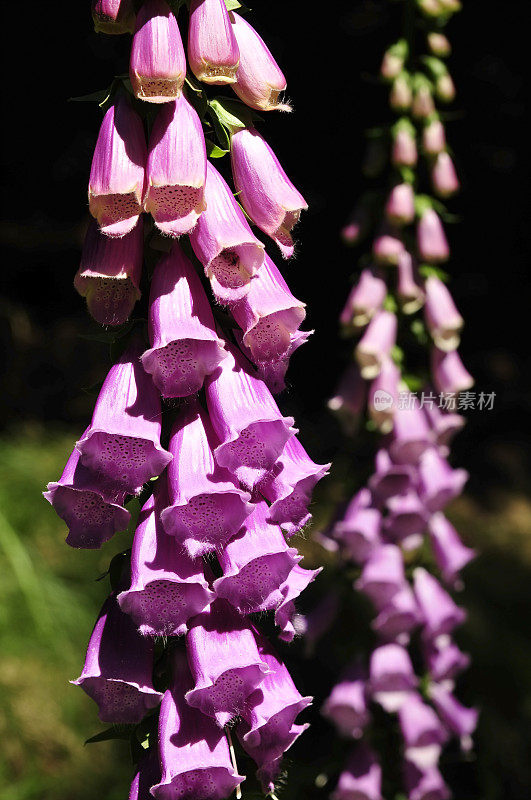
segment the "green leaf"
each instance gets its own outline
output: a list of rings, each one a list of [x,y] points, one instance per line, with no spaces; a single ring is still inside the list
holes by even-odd
[[[427,345],[429,341],[429,337],[427,333],[426,328],[422,320],[418,318],[411,321],[410,329],[413,335],[421,345]]]
[[[449,282],[450,277],[448,273],[443,270],[439,267],[432,265],[424,264],[419,267],[419,272],[422,277],[426,279],[433,276],[438,278],[445,283]]]
[[[107,87],[107,88],[97,91],[81,96],[70,97],[68,100],[70,102],[96,102],[101,106],[107,101],[110,96],[113,87]]]
[[[206,148],[207,152],[207,156],[211,158],[220,158],[227,154],[230,151],[227,149],[223,149],[216,145],[210,139],[206,138],[205,139]]]
[[[403,350],[396,344],[391,351],[391,357],[394,363],[399,367],[404,361],[405,356]]]
[[[224,0],[225,4],[226,7],[228,11],[235,10],[242,7],[242,4],[236,0]]]
[[[410,374],[403,374],[402,379],[406,385],[409,391],[415,393],[419,392],[425,384],[424,380],[418,376]]]
[[[113,740],[130,740],[132,734],[135,729],[135,725],[129,725],[122,724],[116,725],[102,731],[86,740],[84,744],[89,744]]]
[[[388,294],[384,301],[383,308],[387,311],[394,313],[396,313],[398,309],[397,303],[392,294]]]

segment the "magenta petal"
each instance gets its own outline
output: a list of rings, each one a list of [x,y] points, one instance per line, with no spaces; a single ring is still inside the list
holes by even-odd
[[[366,693],[367,677],[365,670],[358,664],[354,664],[345,670],[340,680],[334,687],[322,707],[322,714],[333,722],[341,735],[352,738],[361,738],[364,728],[369,724],[370,718]]]
[[[459,345],[461,328],[463,327],[464,321],[457,309],[449,291],[443,282],[435,276],[429,276],[425,282],[426,300],[424,311],[425,322],[437,347],[443,351],[454,350]]]
[[[149,375],[143,370],[140,360],[141,348],[134,342],[108,373],[98,397],[90,426],[76,445],[81,454],[81,461],[103,483],[123,492],[136,495],[148,479],[159,475],[171,460],[171,455],[160,446],[161,418],[160,397]]]
[[[381,546],[382,542],[380,534],[382,521],[381,513],[378,509],[371,507],[366,507],[360,504],[358,494],[349,503],[342,519],[334,525],[333,535],[342,545],[347,555],[358,563],[365,563],[377,549]]]
[[[366,380],[376,378],[381,371],[384,360],[389,358],[392,349],[396,342],[397,328],[397,317],[391,312],[383,310],[376,313],[356,347],[355,355],[359,365],[361,376]]]
[[[116,533],[127,528],[130,518],[129,512],[123,506],[124,494],[109,496],[98,484],[97,478],[80,462],[80,453],[75,447],[65,466],[63,473],[58,481],[49,483],[44,496],[53,507],[59,517],[65,521],[69,529],[66,541],[71,547],[98,549]]]
[[[378,606],[379,612],[371,624],[372,629],[377,632],[382,639],[395,640],[403,644],[408,643],[410,632],[420,624],[422,617],[413,592],[408,582],[405,582],[401,589],[386,602]]]
[[[174,539],[164,532],[160,518],[160,511],[167,503],[164,497],[165,491],[157,484],[156,493],[149,498],[140,513],[139,524],[135,533],[131,557],[131,587],[117,596],[121,609],[129,614],[143,635],[162,636],[173,636],[185,633],[187,621],[205,608],[214,597],[205,578],[201,562],[193,560],[177,547]]]
[[[350,754],[345,768],[339,778],[338,784],[331,796],[331,800],[382,800],[381,788],[382,784],[382,769],[373,750],[366,743],[358,743]]]
[[[308,208],[306,202],[287,176],[272,149],[261,135],[253,127],[238,129],[231,137],[231,160],[234,183],[246,212],[256,225],[276,242],[285,258],[293,256],[294,248],[291,233],[293,227],[299,219],[301,211]]]
[[[396,463],[402,465],[415,465],[422,455],[432,443],[433,437],[424,414],[420,408],[416,395],[407,395],[404,407],[397,409],[394,415],[394,423],[391,442],[389,450],[392,460]]]
[[[374,551],[364,565],[360,577],[355,584],[356,589],[363,592],[376,604],[380,607],[402,588],[405,582],[404,562],[400,548],[392,544],[385,544],[374,550]]]
[[[443,510],[449,502],[460,494],[468,478],[468,473],[463,469],[452,469],[448,463],[435,448],[430,448],[421,457],[418,468],[418,480],[420,497],[428,510],[433,513]]]
[[[440,773],[436,766],[432,766],[420,768],[410,761],[406,760],[404,766],[404,777],[405,785],[409,800],[449,800],[451,794]]]
[[[272,110],[291,110],[288,105],[279,103],[279,95],[286,87],[286,80],[284,76],[263,40],[250,24],[242,17],[233,11],[231,15],[232,27],[239,50],[240,58],[236,78],[236,83],[232,85],[233,90],[244,103],[252,108],[265,111]]]
[[[208,377],[205,382],[207,404],[213,427],[221,442],[214,452],[217,463],[229,469],[245,485],[252,487],[269,472],[279,457],[286,442],[295,432],[293,418],[282,416],[271,394],[265,385],[255,374],[252,368],[235,347],[227,343],[226,348],[228,355],[213,374]]]
[[[399,722],[405,747],[405,757],[421,768],[435,766],[438,762],[442,746],[448,738],[447,734],[436,713],[432,707],[423,702],[417,693],[412,692],[402,704],[398,711]]]
[[[395,496],[404,494],[412,485],[413,472],[412,468],[406,465],[396,465],[392,462],[387,449],[383,448],[376,453],[376,470],[369,480],[368,485],[377,504],[382,505],[390,498]]]
[[[140,636],[130,618],[119,609],[115,595],[111,595],[104,604],[90,638],[84,667],[80,677],[71,683],[80,686],[99,706],[99,717],[103,722],[128,724],[140,722],[147,712],[158,705],[162,695],[154,690],[152,683],[153,647],[151,640]]]
[[[186,639],[188,659],[195,686],[185,694],[187,703],[214,718],[221,728],[233,718],[241,714],[247,706],[249,697],[270,671],[267,663],[259,653],[253,631],[246,619],[238,614],[226,601],[218,599],[206,610],[191,620]]]
[[[457,606],[449,595],[432,575],[423,568],[418,567],[414,571],[414,589],[416,598],[424,619],[424,633],[429,638],[433,638],[443,634],[451,633],[455,627],[463,623],[466,618],[466,612]]]
[[[296,621],[295,619],[296,610],[294,602],[304,590],[317,576],[322,571],[322,567],[315,570],[307,570],[296,564],[291,571],[281,588],[284,598],[281,604],[275,611],[275,623],[280,629],[279,638],[287,642],[292,641],[297,632],[295,625]]]
[[[423,650],[424,660],[431,677],[433,681],[438,682],[444,681],[453,685],[453,679],[470,665],[470,657],[464,653],[453,643],[448,635],[442,635],[433,639],[424,641],[423,644]]]
[[[284,449],[272,471],[261,480],[257,487],[261,494],[272,504],[269,512],[271,521],[280,525],[289,536],[303,528],[311,518],[308,508],[311,501],[312,492],[317,482],[327,475],[331,464],[321,465],[315,464],[310,458],[296,436],[291,436],[286,443]]]
[[[149,336],[152,347],[143,354],[142,361],[145,370],[153,376],[153,380],[163,397],[183,397],[197,392],[202,386],[205,375],[214,371],[225,355],[223,345],[214,330],[214,321],[208,300],[195,270],[179,246],[175,243],[170,254],[164,257],[157,265],[151,282],[149,320]]]
[[[210,717],[193,708],[186,702],[185,697],[193,684],[186,661],[177,654],[174,658],[174,673],[171,688],[167,690],[162,701],[159,722],[159,752],[162,771],[161,782],[152,788],[152,794],[157,800],[196,799],[220,800],[229,796],[245,778],[235,773],[231,761],[228,743],[225,735]]]
[[[119,94],[107,111],[101,125],[93,157],[89,182],[89,206],[91,214],[98,222],[105,235],[121,237],[131,232],[137,223],[142,209],[147,152],[143,126],[139,116],[133,110],[125,96]]]
[[[441,512],[432,515],[428,524],[428,530],[435,559],[440,570],[444,581],[451,584],[455,582],[458,574],[475,556],[475,551],[464,545],[454,527]]]
[[[432,379],[436,389],[441,393],[446,394],[458,393],[464,391],[470,390],[474,384],[474,380],[471,374],[467,371],[456,349],[446,352],[434,347],[431,353],[431,369]]]
[[[150,135],[147,168],[147,185],[143,208],[153,216],[156,225],[162,232],[171,236],[179,236],[190,231],[205,208],[204,191],[206,176],[206,152],[203,131],[198,115],[182,94],[176,100],[166,104],[157,115]]]
[[[472,747],[471,737],[476,729],[478,720],[479,713],[477,709],[472,708],[468,708],[462,705],[448,689],[442,685],[432,684],[429,689],[429,695],[434,704],[437,711],[442,720],[449,731],[461,739],[463,749],[468,750]]]
[[[306,315],[305,304],[296,299],[291,293],[281,274],[270,257],[266,254],[262,265],[251,282],[249,292],[243,299],[231,304],[231,311],[243,334],[243,343],[250,351],[254,362],[258,364],[281,358],[287,354],[290,349],[293,335],[297,332]]]
[[[429,515],[428,510],[415,490],[411,489],[403,494],[388,498],[386,503],[388,512],[384,525],[385,531],[388,536],[393,542],[400,543],[405,550],[416,549],[422,542],[422,535],[426,527]]]
[[[186,57],[177,21],[165,0],[144,0],[137,17],[135,33],[132,42],[129,72],[133,91],[137,98],[151,103],[165,103],[179,97],[186,73]]]
[[[224,575],[213,582],[213,587],[218,597],[226,599],[243,614],[274,609],[283,602],[283,595],[280,589],[294,565],[302,558],[294,548],[288,548],[280,528],[268,522],[268,507],[266,501],[259,501],[239,532],[225,547],[218,557]]]
[[[296,718],[312,701],[313,697],[303,697],[297,689],[286,667],[280,660],[264,637],[259,637],[258,644],[260,654],[270,670],[260,685],[249,697],[242,714],[242,719],[237,728],[238,736],[244,749],[254,760],[260,768],[282,757],[308,725],[295,725]]]
[[[378,646],[371,654],[369,686],[372,698],[382,706],[387,712],[397,711],[418,683],[408,651],[403,646],[393,643]]]
[[[188,34],[188,60],[192,71],[197,79],[208,84],[221,85],[234,83],[236,79],[236,73],[239,61],[239,51],[224,0],[192,0],[190,7],[190,20]]]
[[[168,472],[168,487],[170,506],[161,513],[162,523],[167,533],[180,541],[191,557],[195,557],[214,551],[219,551],[240,528],[245,519],[252,511],[249,494],[239,489],[229,472],[214,461],[213,450],[217,443],[208,418],[197,401],[190,401],[175,423],[170,442],[170,451],[174,457]]]
[[[134,29],[135,19],[134,3],[133,0],[92,0],[92,13],[95,31],[107,34],[119,35],[125,33],[132,33]]]
[[[350,291],[344,308],[340,316],[340,323],[348,329],[361,327],[368,324],[375,314],[382,308],[387,292],[387,285],[380,271],[373,269],[364,269],[361,273],[357,282]]]
[[[142,757],[138,763],[136,773],[131,784],[129,796],[128,800],[151,800],[151,787],[160,780],[160,768],[155,748],[151,748],[146,755]]]
[[[74,285],[79,294],[86,299],[89,313],[101,325],[121,325],[127,321],[136,302],[141,296],[139,285],[141,276],[143,257],[143,226],[138,222],[131,232],[116,240],[104,235],[100,232],[95,221],[91,221],[84,242],[80,266],[74,279]]]
[[[264,262],[264,245],[254,236],[239,206],[227,184],[212,164],[208,160],[204,200],[207,205],[190,234],[190,241],[195,254],[204,266],[206,276],[210,279],[214,295],[220,303],[225,304],[241,299],[249,291],[251,278]]]

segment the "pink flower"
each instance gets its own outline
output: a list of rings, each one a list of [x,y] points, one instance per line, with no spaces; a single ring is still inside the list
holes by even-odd
[[[186,73],[186,58],[180,33],[176,19],[165,0],[145,0],[141,6],[136,23],[136,28],[132,44],[130,62],[130,78],[135,96],[142,100],[153,103],[164,103],[179,97]]]
[[[234,83],[239,62],[239,50],[224,0],[192,0],[190,7],[190,20],[188,34],[188,58],[191,69],[197,79],[209,84],[221,85]]]

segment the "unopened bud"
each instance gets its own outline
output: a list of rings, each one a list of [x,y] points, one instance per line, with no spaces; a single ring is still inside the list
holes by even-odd
[[[413,97],[408,75],[407,73],[402,72],[393,82],[389,98],[390,106],[397,111],[404,111],[410,108]]]
[[[443,151],[437,155],[435,162],[432,168],[431,175],[432,182],[435,193],[442,197],[448,197],[454,194],[459,190],[460,186],[453,161],[448,153]]]
[[[431,52],[435,55],[441,57],[447,57],[451,52],[451,46],[447,37],[442,33],[431,31],[427,36],[427,41]]]
[[[413,81],[413,92],[412,113],[415,118],[425,119],[431,116],[435,112],[435,107],[432,92],[432,84],[426,77],[420,74],[415,74]]]
[[[400,74],[403,69],[406,58],[407,58],[409,49],[406,40],[402,39],[391,46],[384,55],[380,71],[381,76],[385,79],[391,81],[395,79]]]
[[[393,128],[392,133],[393,139],[392,152],[391,156],[394,166],[415,166],[417,162],[417,149],[415,135],[415,129],[409,120],[402,118],[398,122]]]
[[[442,123],[439,119],[435,118],[428,122],[423,131],[422,142],[425,153],[432,155],[436,155],[445,150],[446,144],[446,140],[444,127]]]

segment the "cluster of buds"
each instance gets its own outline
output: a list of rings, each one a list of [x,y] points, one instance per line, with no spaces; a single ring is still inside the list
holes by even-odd
[[[298,551],[286,541],[308,523],[312,490],[330,466],[314,464],[297,438],[293,418],[282,414],[272,394],[281,390],[291,354],[310,334],[299,330],[305,316],[304,304],[295,298],[249,222],[272,239],[286,259],[294,253],[291,231],[306,203],[255,126],[255,112],[288,108],[279,98],[287,83],[269,50],[251,25],[219,0],[192,0],[189,7],[187,60],[177,18],[165,0],[144,0],[136,16],[131,0],[97,0],[92,7],[97,31],[133,34],[129,80],[114,79],[94,153],[88,191],[91,220],[74,284],[97,322],[115,328],[113,343],[122,350],[100,389],[90,424],[79,439],[59,480],[49,484],[45,496],[69,528],[67,543],[74,548],[97,549],[128,526],[134,533],[132,548],[110,562],[111,590],[93,629],[82,674],[75,682],[97,703],[102,722],[131,726],[132,742],[141,744],[130,798],[207,800],[242,794],[229,727],[256,764],[263,791],[272,793],[284,753],[307,726],[295,720],[312,699],[299,694],[284,664],[259,629],[255,616],[271,612],[280,639],[289,643],[297,633],[296,600],[320,570],[303,569]],[[150,275],[147,336],[138,320],[128,321]],[[238,200],[211,160],[229,153]],[[240,100],[206,96],[208,84],[231,86]],[[204,138],[210,123],[219,143]],[[130,513],[135,503],[139,510],[136,521]]]
[[[477,722],[477,710],[464,707],[454,695],[456,678],[469,662],[451,638],[466,616],[449,592],[460,588],[460,572],[474,556],[445,515],[446,506],[461,493],[468,476],[465,470],[452,468],[448,460],[452,438],[465,424],[457,409],[460,394],[474,384],[457,351],[463,321],[446,285],[448,276],[439,268],[451,255],[440,217],[446,212],[440,200],[457,192],[459,185],[437,105],[452,100],[455,91],[443,58],[450,54],[450,46],[440,27],[452,16],[448,4],[435,0],[432,4],[418,1],[421,16],[412,27],[421,31],[430,52],[417,56],[415,40],[400,39],[384,54],[381,78],[391,84],[390,107],[399,117],[390,122],[388,144],[388,186],[383,193],[369,192],[342,233],[352,244],[373,232],[363,267],[340,318],[346,336],[358,335],[353,358],[328,406],[352,422],[366,410],[369,428],[381,435],[374,471],[366,486],[358,491],[321,541],[340,554],[341,564],[356,564],[355,590],[368,598],[373,609],[371,627],[375,645],[371,653],[359,653],[332,690],[322,710],[342,736],[357,740],[332,796],[336,800],[381,800],[385,760],[369,743],[376,705],[397,718],[402,742],[403,780],[401,789],[410,800],[446,800],[451,794],[438,768],[441,751],[452,737],[457,737],[467,751]],[[420,374],[407,374],[408,342],[430,350]],[[375,171],[372,154],[368,174],[382,178],[382,164]],[[432,194],[420,194],[424,184],[431,184]],[[426,387],[419,398],[413,388]],[[426,10],[444,7],[444,13]]]

